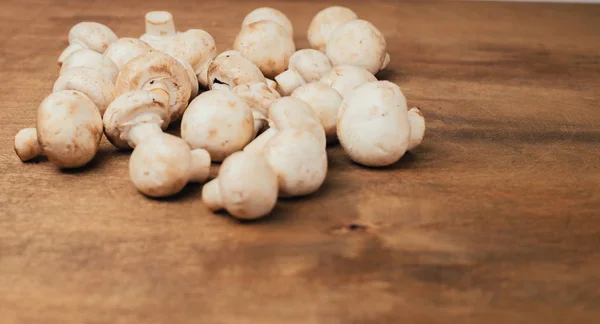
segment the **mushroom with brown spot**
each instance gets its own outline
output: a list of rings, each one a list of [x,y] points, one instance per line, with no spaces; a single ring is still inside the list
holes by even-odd
[[[252,109],[254,120],[254,132],[253,137],[256,137],[260,130],[266,125],[269,107],[280,98],[279,93],[264,83],[258,82],[252,82],[238,85],[232,89],[233,93],[244,100],[248,106]]]
[[[366,83],[370,82],[377,81],[376,77],[364,68],[348,65],[341,65],[333,68],[323,76],[319,82],[323,83],[331,87],[340,93],[340,94],[344,99],[352,95],[356,88]]]
[[[89,49],[83,48],[74,52],[67,57],[65,59],[61,67],[59,74],[63,73],[67,70],[74,67],[86,67],[98,70],[102,73],[105,79],[115,84],[119,71],[117,66],[109,57]]]
[[[103,54],[110,44],[111,44],[117,40],[116,34],[107,26],[96,22],[80,22],[72,27],[69,32],[68,38],[69,40],[69,46],[59,55],[58,64],[62,65],[65,59],[74,52],[83,48],[89,49],[98,53]]]
[[[115,99],[115,88],[113,83],[105,79],[100,71],[91,68],[83,67],[74,67],[65,70],[55,82],[53,88],[53,92],[56,92],[66,90],[76,90],[88,96],[95,104],[101,115],[103,115],[108,106]]]
[[[313,49],[302,49],[293,54],[289,61],[289,66],[287,70],[275,77],[279,92],[284,95],[289,95],[297,88],[307,83],[318,81],[329,71],[332,69],[333,65],[327,56],[321,52]]]
[[[320,82],[312,82],[298,88],[292,93],[291,97],[300,99],[310,105],[314,111],[324,129],[326,138],[328,143],[336,142],[337,138],[337,129],[336,127],[338,114],[344,98],[334,89]]]

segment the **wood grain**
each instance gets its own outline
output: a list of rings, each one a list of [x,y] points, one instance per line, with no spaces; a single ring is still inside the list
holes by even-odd
[[[91,20],[108,24],[119,36],[139,36],[143,31],[143,13],[157,8],[173,11],[178,29],[204,28],[216,38],[220,51],[229,48],[245,14],[257,6],[271,5],[284,11],[293,19],[297,48],[307,48],[305,32],[312,16],[327,5],[314,1],[188,1],[126,0],[114,1],[4,0],[0,5],[0,103],[0,323],[518,323],[596,323],[600,317],[600,31],[600,5],[367,1],[344,2],[362,17],[375,23],[386,36],[392,59],[389,69],[378,76],[400,84],[411,106],[420,106],[429,126],[424,145],[392,167],[375,170],[351,164],[339,147],[329,149],[330,171],[322,190],[308,198],[279,200],[273,215],[259,222],[241,223],[224,214],[212,215],[200,201],[201,185],[191,185],[173,199],[153,200],[142,197],[128,181],[128,152],[114,150],[104,139],[98,156],[86,169],[61,172],[43,159],[36,163],[21,163],[12,150],[13,137],[20,128],[32,126],[38,104],[50,92],[58,71],[56,59],[65,46],[68,29],[78,21]]]

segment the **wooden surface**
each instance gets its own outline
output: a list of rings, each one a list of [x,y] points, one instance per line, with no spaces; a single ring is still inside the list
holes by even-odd
[[[100,153],[89,167],[76,171],[59,171],[47,161],[22,164],[13,151],[13,136],[20,128],[32,126],[38,104],[50,92],[58,71],[56,59],[66,44],[68,28],[82,20],[105,22],[120,36],[139,36],[143,31],[143,13],[153,9],[173,10],[179,30],[203,27],[215,37],[221,51],[229,48],[245,14],[260,5],[272,5],[289,14],[294,24],[297,48],[307,48],[305,32],[312,16],[327,5],[309,1],[115,1],[3,0],[0,6],[0,105],[0,323],[525,323],[597,323],[600,316],[600,36],[600,6],[585,5],[367,1],[345,2],[363,18],[373,21],[386,36],[393,63],[379,77],[399,83],[412,106],[421,106],[429,126],[424,145],[392,167],[378,170],[363,168],[350,162],[339,147],[330,148],[330,171],[322,190],[309,198],[281,200],[271,216],[259,222],[241,223],[224,214],[212,215],[200,201],[201,185],[192,185],[174,199],[152,200],[139,195],[128,179],[128,152],[115,151],[104,139]]]

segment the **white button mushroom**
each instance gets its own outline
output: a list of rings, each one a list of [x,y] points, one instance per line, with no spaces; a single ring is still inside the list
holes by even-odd
[[[60,74],[61,74],[68,69],[75,67],[86,67],[95,69],[103,73],[105,79],[115,84],[119,70],[114,62],[109,58],[99,53],[89,49],[83,48],[74,52],[65,58],[60,70]]]
[[[254,118],[254,138],[265,125],[267,120],[269,108],[272,104],[280,98],[279,93],[265,84],[266,83],[255,82],[251,83],[247,83],[236,86],[232,89],[233,93],[244,100],[248,106],[252,109]]]
[[[348,22],[358,18],[356,14],[351,10],[349,8],[337,6],[333,6],[322,10],[312,19],[308,29],[308,39],[311,47],[320,51],[325,52],[327,42],[332,33],[339,27]]]
[[[247,152],[236,152],[223,161],[217,178],[204,185],[202,192],[202,200],[208,208],[214,211],[226,209],[228,213],[239,219],[258,219],[270,213],[277,202],[278,183],[277,176],[263,157]]]
[[[64,71],[54,84],[53,92],[56,92],[66,90],[76,90],[88,96],[96,105],[101,115],[103,115],[107,107],[115,99],[115,89],[114,84],[104,78],[101,72],[92,68],[82,67],[73,67]]]
[[[322,83],[316,82],[309,83],[298,88],[292,93],[291,97],[297,98],[307,103],[311,106],[318,118],[325,132],[326,138],[328,143],[334,142],[337,138],[337,130],[336,128],[338,113],[343,100],[340,94],[334,89]]]
[[[421,144],[424,138],[426,126],[425,128],[425,121],[420,109],[416,107],[412,107],[408,112],[408,116],[410,127],[410,140],[408,148],[409,151],[415,148]]]
[[[245,57],[257,65],[263,74],[268,78],[272,78],[285,71],[288,66],[289,60],[295,51],[295,44],[290,36],[280,24],[267,20],[262,20],[243,27],[234,42],[233,47]]]
[[[130,178],[138,190],[149,197],[166,197],[180,192],[188,182],[203,182],[208,178],[211,162],[209,153],[202,149],[191,150],[185,141],[173,135],[162,133],[146,138],[136,146],[130,158],[129,165]]]
[[[252,111],[244,101],[228,89],[217,89],[202,93],[191,102],[182,119],[181,126],[181,137],[193,148],[203,148],[209,152],[213,161],[221,161],[233,153],[240,150],[252,140],[254,129]]]
[[[86,48],[101,54],[104,53],[110,44],[117,40],[117,37],[113,31],[108,27],[102,24],[94,22],[82,22],[77,24],[70,29],[68,38],[69,40],[69,45],[61,54],[58,60],[60,66],[68,56],[79,49]]]
[[[308,195],[318,190],[326,178],[328,164],[326,151],[318,139],[310,133],[303,130],[295,129],[288,129],[278,132],[274,138],[269,141],[265,149],[264,156],[277,175],[278,181],[279,195],[285,197]]]
[[[102,118],[95,104],[83,93],[71,90],[66,90],[53,93],[44,99],[38,109],[36,127],[22,130],[15,136],[15,151],[22,161],[26,161],[43,153],[54,164],[60,168],[77,168],[85,165],[93,159],[97,152],[102,135]]]
[[[118,70],[122,70],[127,63],[131,60],[141,55],[152,51],[154,49],[146,43],[141,40],[134,38],[120,38],[109,46],[104,53],[105,56],[109,58],[114,62],[118,69]]]
[[[353,161],[366,166],[376,167],[390,165],[398,161],[405,153],[409,146],[410,128],[408,116],[406,99],[398,86],[388,81],[375,81],[363,85],[356,89],[354,94],[344,100],[337,126],[337,134],[341,145]]]
[[[208,83],[209,89],[222,88],[232,88],[238,85],[253,82],[259,82],[266,83],[266,80],[259,68],[249,60],[240,55],[238,51],[227,51],[217,56],[209,65],[207,73]]]
[[[288,69],[284,72],[275,77],[278,87],[279,92],[285,95],[289,95],[298,87],[306,83],[310,83],[320,80],[333,67],[331,62],[327,56],[321,52],[313,49],[304,49],[298,51],[291,56]]]
[[[376,77],[365,69],[364,68],[348,65],[340,65],[342,66],[337,66],[324,75],[320,82],[325,84],[331,87],[340,93],[340,94],[344,99],[353,94],[354,90],[358,87],[369,82],[377,81]]]
[[[242,23],[242,27],[246,26],[258,21],[267,20],[272,21],[281,25],[291,38],[293,35],[293,27],[291,22],[287,16],[280,11],[276,9],[268,7],[264,7],[255,9],[248,14],[244,19]]]
[[[180,33],[173,37],[164,50],[164,52],[174,57],[187,61],[192,67],[200,83],[204,87],[208,87],[207,71],[210,63],[217,55],[216,45],[212,36],[206,31],[198,29],[191,29],[185,32]]]
[[[119,74],[116,84],[117,96],[133,90],[143,90],[152,91],[163,96],[168,103],[172,121],[179,119],[183,114],[188,104],[191,94],[191,85],[190,78],[186,70],[177,60],[166,54],[159,52],[150,52],[139,56],[129,62]]]
[[[164,51],[173,37],[177,34],[174,23],[172,13],[165,11],[152,11],[145,14],[145,21],[146,31],[140,38],[140,39],[159,51]]]
[[[382,33],[372,24],[368,21],[357,19],[346,23],[335,30],[327,41],[326,50],[327,55],[335,66],[340,65],[350,65],[362,67],[374,75],[389,63],[389,56],[386,57],[386,42]]]

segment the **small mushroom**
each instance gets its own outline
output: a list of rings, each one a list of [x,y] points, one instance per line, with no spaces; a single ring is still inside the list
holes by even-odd
[[[210,154],[213,161],[221,161],[233,153],[240,150],[252,140],[254,129],[252,111],[244,101],[228,89],[217,89],[202,93],[191,102],[182,119],[181,126],[181,137],[193,148],[199,148],[206,149]]]
[[[280,98],[279,93],[265,84],[260,82],[240,84],[232,89],[233,93],[244,100],[248,106],[252,109],[254,120],[254,138],[265,125],[267,120],[269,107]]]
[[[82,22],[77,24],[70,29],[68,37],[69,41],[69,46],[63,51],[59,57],[58,62],[60,66],[68,56],[79,49],[86,48],[101,54],[105,52],[109,45],[117,40],[116,34],[108,27],[102,24],[95,22]]]
[[[293,27],[291,22],[287,16],[280,11],[276,9],[268,7],[264,7],[255,9],[248,14],[244,19],[242,23],[242,27],[246,26],[258,21],[267,20],[272,21],[281,25],[290,37],[293,37]]]
[[[75,168],[83,166],[90,162],[97,153],[102,135],[102,118],[96,106],[89,97],[80,92],[72,90],[65,90],[52,93],[42,101],[37,112],[36,128],[29,128],[21,130],[15,137],[15,151],[22,161],[27,161],[41,154],[47,156],[49,160],[59,168]]]
[[[310,194],[318,190],[326,178],[328,164],[326,151],[318,139],[310,133],[299,129],[286,129],[277,133],[268,143],[265,149],[264,155],[270,165],[277,175],[279,192],[279,195],[283,197],[302,196]]]
[[[405,153],[409,146],[411,129],[408,116],[406,99],[398,86],[388,81],[375,81],[363,85],[356,89],[353,95],[345,99],[342,108],[342,112],[338,120],[337,129],[338,138],[341,145],[353,161],[366,166],[377,167],[391,165],[400,159]]]
[[[145,24],[146,32],[139,38],[148,44],[153,48],[159,51],[164,51],[167,47],[172,39],[177,33],[175,27],[172,14],[166,11],[152,11],[145,14]]]
[[[317,13],[310,23],[308,30],[308,39],[311,47],[320,51],[325,52],[327,42],[332,33],[339,27],[348,22],[358,18],[356,14],[351,10],[349,8],[337,6],[329,7]]]
[[[279,92],[285,95],[290,95],[295,89],[304,84],[314,82],[319,80],[329,71],[333,68],[332,63],[326,55],[319,51],[312,49],[304,49],[298,51],[291,56],[288,69],[284,72],[275,77],[278,87]]]
[[[240,84],[255,82],[259,82],[266,83],[266,80],[259,68],[249,60],[244,57],[236,51],[227,51],[217,56],[209,65],[207,73],[208,83],[209,89],[222,88],[232,88]]]
[[[369,82],[377,81],[375,76],[363,68],[349,65],[341,65],[335,67],[327,73],[321,78],[320,82],[325,84],[331,87],[340,93],[340,94],[344,99],[353,94],[354,90],[358,87]]]
[[[76,90],[88,96],[95,104],[101,115],[103,115],[107,107],[115,99],[115,89],[114,84],[104,78],[102,73],[99,71],[91,68],[83,67],[75,67],[65,70],[55,82],[53,88],[53,92],[57,92],[65,90]]]
[[[328,143],[333,143],[337,138],[337,131],[336,126],[339,109],[342,104],[343,99],[339,93],[334,89],[322,83],[316,82],[312,82],[298,88],[292,93],[291,97],[297,98],[307,103],[311,106],[318,118],[325,132],[326,138]]]
[[[105,56],[109,58],[114,62],[118,69],[118,70],[122,70],[127,63],[138,56],[152,51],[154,49],[143,41],[139,39],[133,38],[120,38],[109,46],[104,53]]]
[[[257,65],[263,74],[268,78],[272,78],[285,71],[288,66],[289,60],[295,51],[295,44],[290,36],[280,24],[267,20],[262,20],[243,27],[234,42],[233,47],[245,57]]]
[[[384,36],[374,25],[369,22],[364,20],[357,19],[346,23],[335,30],[327,41],[326,50],[327,55],[335,66],[342,65],[352,65],[364,68],[374,75],[389,63],[389,56],[386,52],[386,42]]]
[[[216,57],[217,53],[215,41],[209,33],[203,30],[197,29],[191,29],[185,32],[180,33],[173,37],[164,50],[168,54],[176,58],[187,61],[192,67],[200,83],[204,87],[208,87],[207,73],[210,62]]]
[[[408,118],[410,126],[410,139],[408,147],[409,151],[415,148],[421,144],[424,138],[426,126],[425,128],[425,121],[420,109],[416,107],[412,107],[408,112]]]
[[[210,155],[206,150],[200,149],[191,150],[187,143],[180,138],[166,133],[161,133],[145,139],[135,147],[129,162],[129,171],[130,177],[136,188],[145,195],[152,197],[166,197],[180,192],[188,182],[203,182],[208,178],[211,162]]]
[[[224,160],[219,171],[218,177],[204,185],[202,192],[202,201],[213,211],[224,209],[235,218],[248,220],[260,218],[270,213],[273,209],[277,201],[278,183],[277,176],[263,157],[247,152],[236,152]]]
[[[171,121],[179,119],[183,114],[188,104],[191,94],[192,89],[190,78],[184,67],[177,60],[166,54],[159,52],[148,52],[137,57],[129,62],[119,74],[116,84],[117,96],[133,90],[145,90],[154,92],[164,97],[169,107]]]
[[[104,78],[114,84],[117,78],[119,70],[114,62],[110,58],[92,50],[83,48],[72,53],[72,54],[65,58],[60,70],[60,74],[61,74],[68,69],[75,67],[86,67],[95,69],[101,72],[104,76]]]

